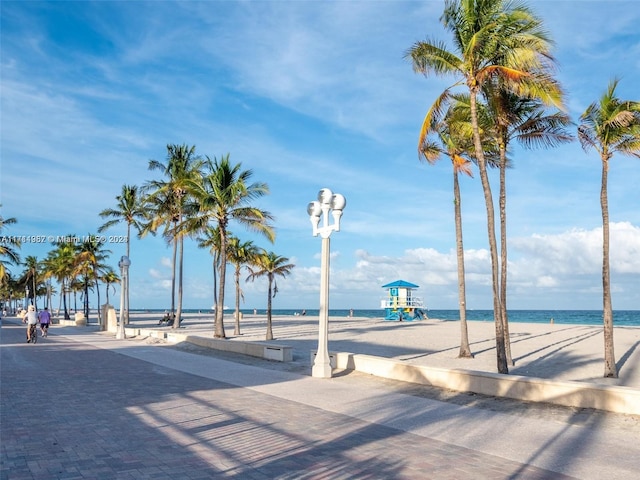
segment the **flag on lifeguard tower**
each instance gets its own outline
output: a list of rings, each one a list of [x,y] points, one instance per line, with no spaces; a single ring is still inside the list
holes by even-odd
[[[388,296],[381,301],[381,308],[385,309],[385,320],[392,321],[409,321],[427,319],[424,304],[421,298],[415,297],[412,295],[413,290],[419,288],[419,286],[403,280],[398,280],[382,286],[388,290]]]

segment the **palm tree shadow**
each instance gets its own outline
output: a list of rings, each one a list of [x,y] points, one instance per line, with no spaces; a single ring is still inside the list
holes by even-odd
[[[640,341],[637,341],[622,355],[616,365],[618,372],[620,372],[623,368],[623,367],[640,345]],[[632,368],[636,366],[632,364]],[[625,374],[629,371],[625,370]]]

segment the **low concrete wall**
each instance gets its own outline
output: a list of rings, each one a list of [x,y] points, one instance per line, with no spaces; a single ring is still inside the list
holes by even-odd
[[[385,378],[427,385],[454,390],[534,402],[541,402],[573,407],[590,408],[625,414],[640,415],[640,391],[626,387],[612,386],[601,386],[572,381],[557,381],[513,375],[506,375],[468,370],[447,369],[406,364],[401,362],[367,355],[344,353],[331,353],[336,359],[336,368],[354,370]]]
[[[293,348],[290,346],[265,342],[236,342],[227,340],[188,335],[167,332],[166,337],[167,341],[172,343],[187,342],[204,347],[219,350],[243,354],[251,356],[284,362],[289,362],[293,360]]]

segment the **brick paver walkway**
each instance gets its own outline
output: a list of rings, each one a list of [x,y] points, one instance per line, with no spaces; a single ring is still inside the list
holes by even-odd
[[[422,479],[570,478],[552,472],[372,423],[156,365],[52,335],[35,345],[25,344],[22,328],[5,323],[1,330],[1,441],[1,479],[199,479],[222,478],[262,479]]]

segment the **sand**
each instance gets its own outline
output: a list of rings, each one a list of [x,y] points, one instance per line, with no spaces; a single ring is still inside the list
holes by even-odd
[[[550,379],[578,381],[607,385],[616,385],[640,389],[640,327],[615,327],[614,339],[616,360],[619,372],[619,378],[604,378],[603,342],[603,330],[601,326],[554,324],[510,323],[511,348],[514,365],[508,366],[511,374]],[[382,319],[331,317],[329,324],[329,351],[346,352],[372,355],[399,360],[412,364],[490,372],[497,372],[495,344],[495,328],[493,322],[468,322],[469,341],[474,359],[458,358],[460,341],[460,323],[456,321],[445,321],[434,319],[410,322],[389,322]],[[273,316],[273,342],[293,346],[295,362],[309,362],[309,352],[317,350],[318,318],[313,316]],[[266,332],[266,315],[245,315],[241,322],[241,335],[234,335],[234,321],[231,315],[225,315],[225,332],[230,341],[264,341]],[[213,337],[213,316],[204,314],[185,314],[181,333]],[[158,314],[134,314],[131,320],[132,326],[151,326],[157,324]]]

